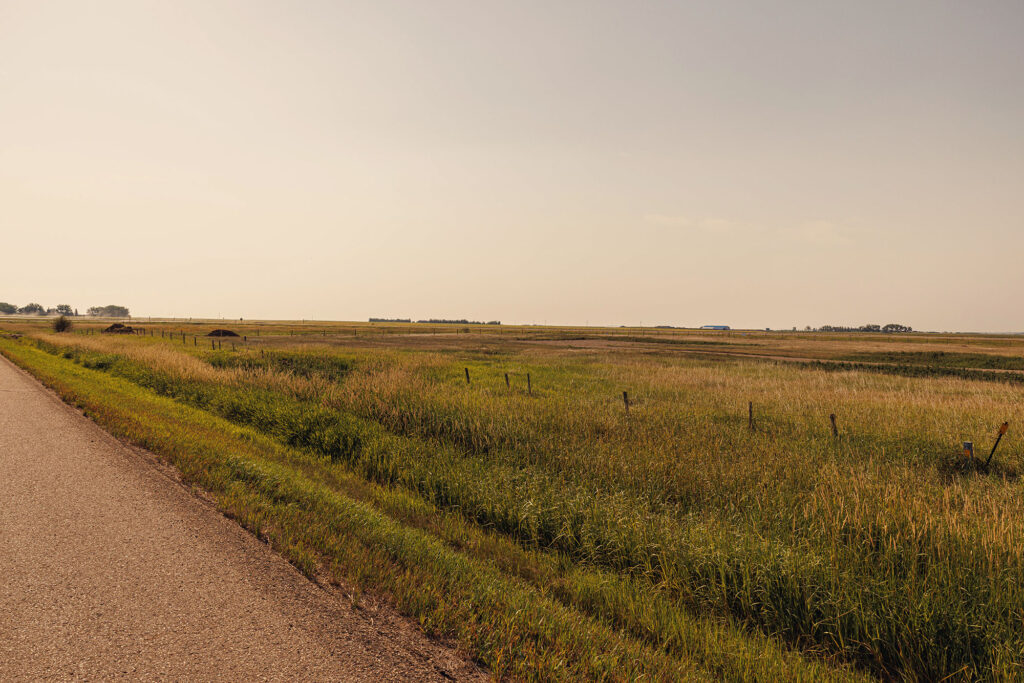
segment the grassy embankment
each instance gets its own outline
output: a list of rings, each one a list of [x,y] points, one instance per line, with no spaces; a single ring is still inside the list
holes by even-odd
[[[1018,499],[1019,438],[1011,434],[995,476],[960,478],[949,465],[962,438],[980,439],[1004,418],[1016,395],[1010,387],[951,379],[911,379],[758,364],[597,353],[580,358],[516,353],[486,355],[314,349],[231,353],[163,344],[154,339],[115,339],[44,336],[45,355],[24,343],[3,342],[4,351],[52,382],[121,382],[125,391],[193,411],[204,420],[227,419],[291,454],[278,458],[317,490],[346,493],[405,533],[417,533],[471,564],[493,571],[499,596],[517,588],[530,600],[578,621],[541,621],[560,635],[561,656],[502,649],[508,629],[485,617],[480,597],[464,609],[491,640],[473,640],[454,620],[424,620],[435,631],[452,635],[495,670],[521,676],[600,676],[599,654],[622,647],[663,678],[677,665],[730,678],[797,678],[847,675],[843,662],[884,676],[1012,678],[1021,666],[1021,504]],[[308,571],[324,560],[348,579],[390,595],[404,610],[424,618],[424,611],[377,574],[368,579],[352,567],[370,561],[330,554],[330,543],[353,543],[330,526],[304,537],[300,526],[278,544]],[[482,577],[467,574],[468,585],[437,588],[435,600],[452,610]],[[124,437],[140,440],[119,415],[99,420]],[[451,570],[436,564],[416,578],[431,586]],[[831,439],[824,420],[830,411],[840,415],[841,438]],[[639,673],[618,657],[606,670],[626,678]],[[746,429],[746,400],[756,404],[756,430]],[[181,439],[155,443],[147,436],[142,443],[162,454]],[[622,387],[635,398],[627,418],[620,403]],[[758,633],[772,634],[803,653],[800,657]],[[526,395],[521,378],[530,370],[535,393]],[[466,387],[462,367],[469,366],[474,383]],[[513,374],[513,390],[503,384],[506,370]],[[605,635],[597,641],[580,623]]]
[[[187,404],[163,396],[119,376],[117,355],[106,353],[72,359],[39,350],[31,343],[0,340],[1,350],[118,436],[159,453],[181,470],[187,480],[210,492],[224,511],[269,542],[310,576],[344,578],[361,588],[385,594],[405,612],[418,618],[427,631],[451,637],[499,676],[538,678],[684,679],[713,677],[809,680],[849,676],[784,650],[778,643],[730,625],[727,620],[688,618],[667,601],[650,600],[635,582],[605,572],[582,569],[554,553],[532,550],[482,529],[399,488],[377,485],[353,474],[350,468],[309,448],[293,449],[253,428],[239,426]],[[275,415],[266,424],[279,426],[296,417],[287,401],[276,406],[247,389],[241,394],[210,392],[218,411],[252,398]],[[152,345],[157,354],[182,371],[198,369],[187,358]],[[295,376],[268,373],[261,376],[261,386],[297,384]],[[323,437],[338,453],[354,444],[347,436],[335,442]],[[650,633],[668,636],[654,647]]]

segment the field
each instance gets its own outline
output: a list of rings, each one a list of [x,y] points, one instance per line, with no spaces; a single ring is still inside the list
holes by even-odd
[[[1017,679],[1024,675],[1024,507],[1019,476],[1023,469],[1024,338],[971,335],[893,335],[291,322],[132,321],[142,335],[103,335],[97,322],[54,335],[43,322],[0,320],[0,351],[119,437],[162,455],[231,515],[317,581],[340,582],[392,602],[431,633],[452,640],[499,678],[653,680]],[[961,442],[972,441],[984,462],[1004,420],[1011,426],[988,466],[965,462]],[[225,326],[242,336],[214,341],[204,334]]]

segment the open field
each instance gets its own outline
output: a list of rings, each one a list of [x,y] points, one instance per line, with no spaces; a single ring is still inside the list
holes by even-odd
[[[499,677],[552,679],[597,678],[813,680],[871,678],[1015,680],[1024,674],[1024,502],[1021,498],[1024,338],[974,335],[886,335],[333,323],[131,321],[144,335],[101,335],[101,323],[77,324],[71,334],[51,334],[43,322],[0,320],[0,350],[113,433],[164,457],[217,500],[219,506],[317,580],[344,582],[388,599],[431,632],[449,637]],[[1002,421],[1011,425],[988,469],[964,468],[959,444],[972,440],[984,459]],[[243,335],[214,342],[202,335],[219,326]]]

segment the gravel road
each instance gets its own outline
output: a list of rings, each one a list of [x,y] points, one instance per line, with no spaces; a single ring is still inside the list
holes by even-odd
[[[449,647],[427,638],[411,623],[383,604],[353,606],[344,589],[324,588],[306,579],[266,546],[179,483],[172,472],[148,454],[121,444],[0,356],[0,680],[291,680],[478,680],[486,676]]]

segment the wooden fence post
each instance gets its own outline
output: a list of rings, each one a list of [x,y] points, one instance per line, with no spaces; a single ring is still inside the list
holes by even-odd
[[[505,373],[504,376],[506,384],[507,389],[510,389],[510,382],[508,373]]]
[[[530,373],[527,373],[528,394],[532,396],[532,389]]]
[[[987,459],[984,464],[986,471],[1002,438],[1008,430],[1009,422],[1005,422],[999,427],[997,438]]]
[[[748,402],[748,427],[750,431],[754,430],[753,406],[752,402]]]
[[[470,376],[469,371],[467,366],[465,369],[465,376],[467,385],[471,384],[470,383]]]
[[[628,417],[629,411],[629,403],[628,394],[625,390],[622,394],[626,414]]]
[[[836,416],[833,412],[829,417],[831,425],[831,430],[834,438],[838,438],[839,436],[836,419]]]

